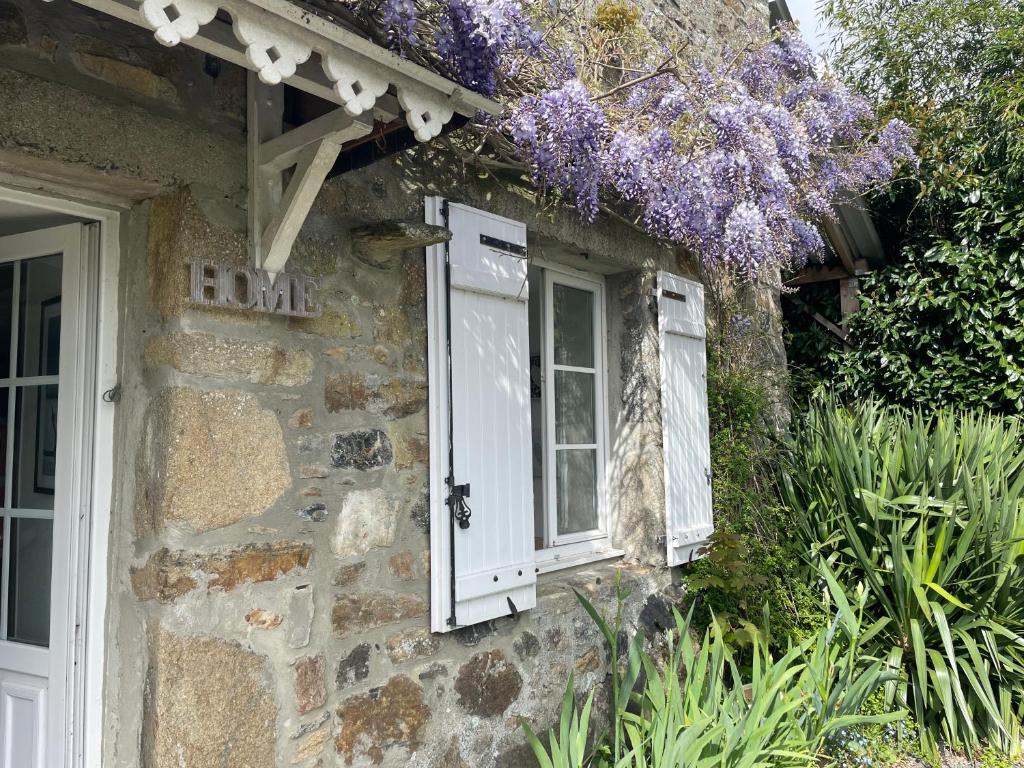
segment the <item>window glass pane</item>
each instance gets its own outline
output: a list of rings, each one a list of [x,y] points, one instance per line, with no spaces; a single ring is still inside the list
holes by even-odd
[[[9,396],[9,388],[0,387],[0,506],[6,505],[7,501],[6,493],[7,487],[7,459],[10,443],[10,434],[8,414]]]
[[[19,387],[16,394],[16,419],[13,450],[14,454],[12,487],[13,491],[12,507],[21,509],[52,510],[54,506],[57,440],[57,411],[58,385]]]
[[[596,442],[595,429],[595,374],[556,370],[554,374],[556,435],[556,443],[561,444],[592,444]]]
[[[48,645],[49,633],[52,545],[52,521],[47,519],[16,518],[11,520],[10,558],[8,600],[8,640],[37,645]]]
[[[13,280],[14,264],[10,263],[0,264],[0,378],[8,378],[10,374],[10,352],[12,316],[11,312],[13,295]]]
[[[19,353],[18,376],[57,375],[59,359],[60,321],[61,307],[61,274],[62,256],[55,255],[24,261],[21,265],[21,277],[19,311]]]
[[[596,469],[596,451],[589,449],[567,449],[556,451],[556,474],[557,520],[558,534],[563,535],[596,529],[598,524]]]
[[[589,291],[554,283],[553,288],[554,364],[581,367],[594,367],[594,348],[593,311],[594,294]]]

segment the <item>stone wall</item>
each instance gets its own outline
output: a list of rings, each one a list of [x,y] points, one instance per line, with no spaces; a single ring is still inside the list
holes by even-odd
[[[123,394],[117,409],[104,703],[104,765],[155,768],[375,765],[506,767],[531,765],[519,723],[545,729],[555,720],[567,674],[574,671],[580,693],[604,685],[607,660],[598,632],[575,601],[574,588],[612,611],[616,578],[632,591],[624,609],[627,628],[655,632],[668,621],[678,575],[663,568],[663,506],[656,325],[647,303],[657,269],[679,270],[672,253],[609,219],[587,226],[570,212],[539,212],[528,194],[496,188],[427,146],[327,182],[295,248],[289,267],[318,277],[324,313],[317,319],[284,319],[187,305],[187,261],[196,257],[245,264],[244,79],[240,71],[183,47],[162,50],[149,34],[75,6],[18,0],[0,5],[0,174],[17,174],[126,206],[122,221],[119,353]],[[541,575],[536,610],[441,636],[429,633],[429,541],[424,250],[415,248],[367,252],[352,231],[386,220],[421,221],[426,194],[440,194],[527,223],[531,250],[550,259],[590,264],[608,277],[613,542],[627,552],[624,560]],[[736,25],[700,22],[702,34],[732,33]],[[706,3],[733,13],[732,0]]]

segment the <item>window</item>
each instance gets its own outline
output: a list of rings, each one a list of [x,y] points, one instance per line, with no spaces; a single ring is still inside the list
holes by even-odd
[[[553,267],[531,265],[528,271],[531,407],[533,459],[535,546],[539,565],[565,565],[608,549],[607,508],[605,478],[607,432],[606,375],[604,340],[604,283],[599,277]]]

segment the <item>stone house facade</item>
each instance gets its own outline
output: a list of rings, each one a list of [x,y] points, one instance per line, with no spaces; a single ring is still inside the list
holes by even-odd
[[[0,310],[15,318],[0,333],[14,349],[3,386],[5,475],[4,638],[0,643],[0,710],[37,728],[0,733],[0,766],[101,766],[108,768],[268,768],[272,766],[530,766],[520,724],[552,725],[570,672],[580,692],[600,688],[608,671],[604,644],[572,593],[579,590],[605,611],[615,610],[615,582],[626,585],[625,626],[653,632],[670,620],[680,572],[666,562],[666,496],[659,316],[651,307],[659,273],[688,274],[672,251],[607,218],[586,226],[570,211],[539,211],[530,195],[477,177],[429,141],[330,178],[319,189],[288,256],[287,271],[315,281],[316,317],[249,312],[192,302],[191,276],[205,265],[248,266],[247,72],[187,45],[159,46],[150,31],[117,18],[119,4],[1,0],[0,25]],[[559,300],[586,300],[599,362],[544,365],[541,315],[529,318],[530,371],[521,370],[529,384],[563,373],[590,376],[603,437],[591,456],[586,439],[564,439],[599,466],[601,536],[557,549],[564,519],[598,512],[579,501],[588,495],[550,476],[576,460],[535,432],[527,449],[550,452],[553,464],[527,456],[536,494],[562,511],[529,512],[538,563],[518,606],[438,632],[438,601],[450,600],[436,556],[444,505],[430,485],[443,479],[444,446],[431,439],[431,417],[445,398],[430,367],[444,358],[428,340],[438,316],[428,279],[449,221],[419,228],[434,199],[512,221],[530,255],[528,286],[553,312]],[[702,0],[674,10],[701,46],[736,39],[769,23],[763,0]],[[41,271],[55,252],[63,255],[59,374],[49,366],[47,301],[32,298]],[[34,501],[53,522],[29,525],[18,474],[32,453]],[[505,431],[499,407],[477,416],[475,445],[489,446]],[[63,689],[53,688],[59,614],[65,612]],[[470,532],[486,531],[486,499],[470,492]],[[46,580],[51,559],[54,582],[66,578],[66,591],[27,588],[30,578]],[[21,441],[38,413],[40,426],[29,454]],[[59,392],[78,393],[82,408],[56,401]],[[37,371],[28,364],[32,343],[40,348]],[[64,251],[41,235],[59,230]],[[567,325],[556,343],[578,343]],[[36,656],[21,662],[19,638]],[[47,443],[50,407],[56,442]]]

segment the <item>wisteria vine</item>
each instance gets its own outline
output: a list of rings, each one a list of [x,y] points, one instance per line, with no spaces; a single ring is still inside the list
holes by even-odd
[[[881,126],[868,102],[835,79],[815,71],[813,55],[795,29],[786,29],[739,52],[723,51],[712,65],[689,60],[672,40],[649,31],[659,25],[625,0],[605,0],[591,13],[578,4],[560,11],[557,0],[388,0],[379,6],[355,0],[365,20],[382,25],[395,49],[506,105],[500,120],[481,119],[476,127],[486,138],[475,153],[482,164],[497,158],[505,169],[520,165],[545,198],[575,206],[584,220],[593,221],[603,207],[629,217],[651,235],[682,245],[707,263],[721,265],[751,279],[768,265],[799,265],[824,253],[818,224],[832,216],[839,197],[859,194],[891,180],[901,165],[915,163],[911,129],[897,119]]]

